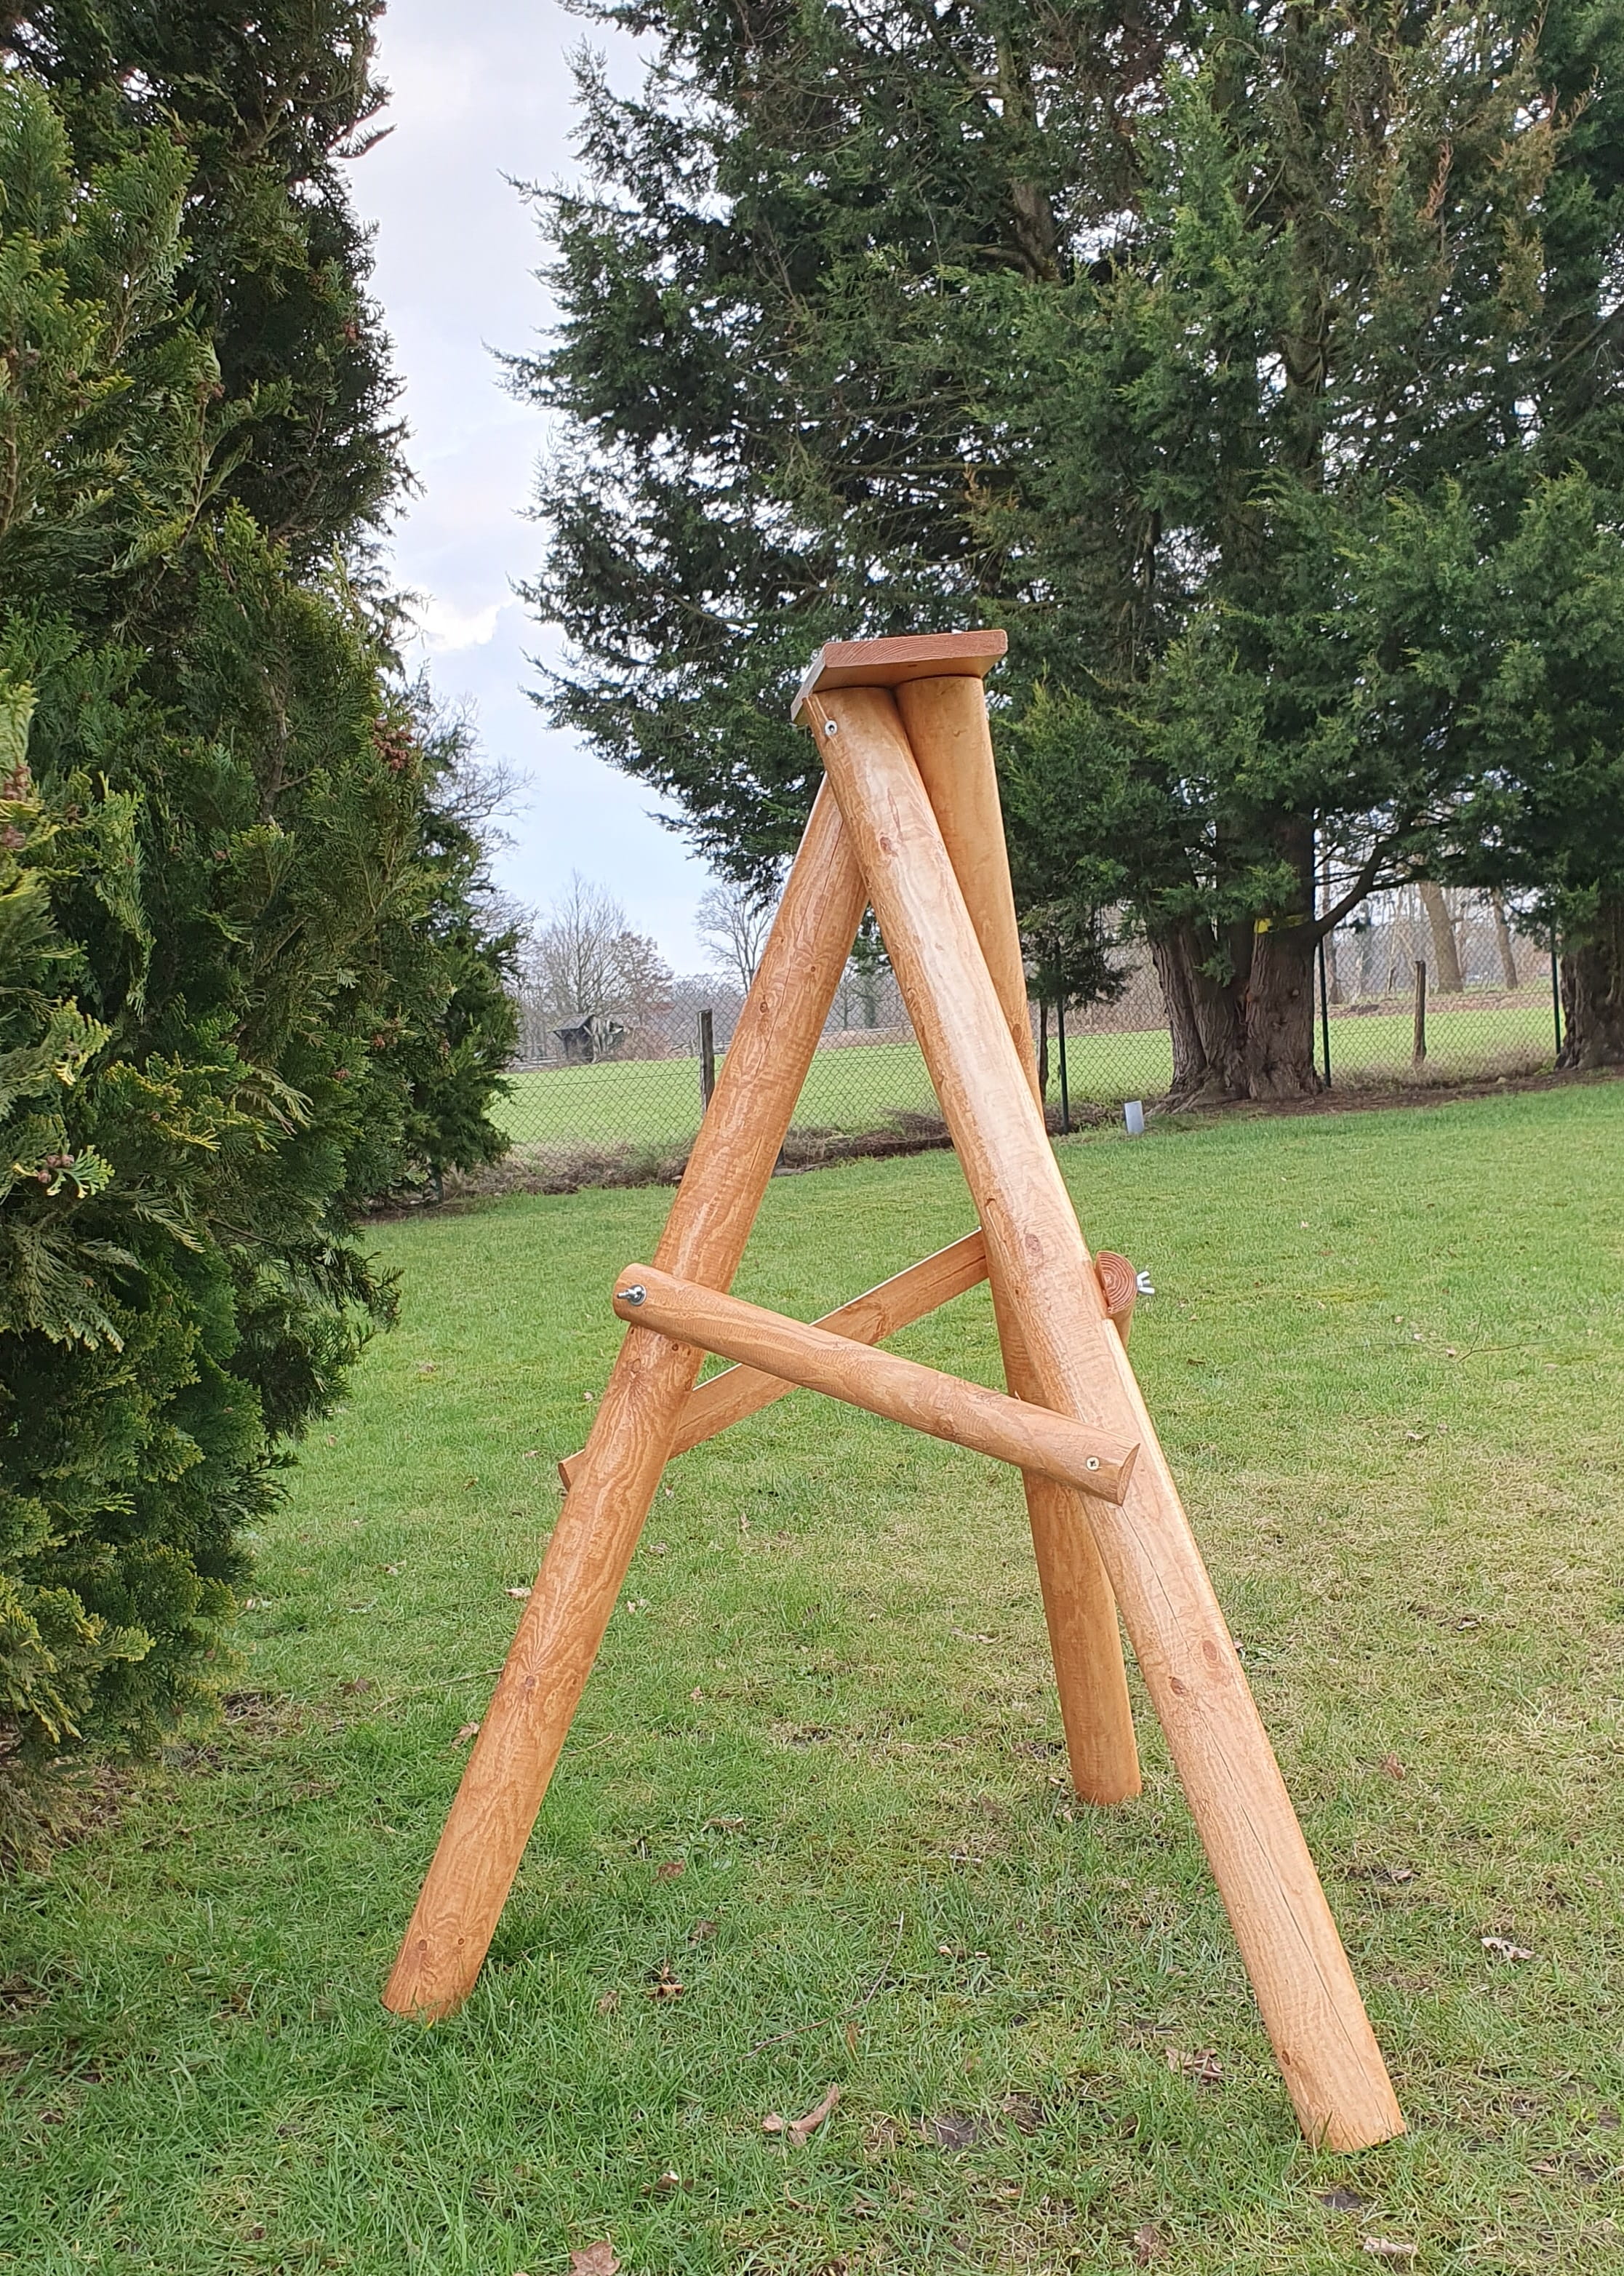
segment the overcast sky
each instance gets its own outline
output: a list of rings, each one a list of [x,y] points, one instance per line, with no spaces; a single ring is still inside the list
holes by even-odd
[[[703,962],[690,919],[708,875],[652,817],[655,797],[548,727],[525,692],[536,679],[528,659],[551,645],[512,590],[537,564],[543,533],[524,516],[544,431],[540,416],[506,394],[492,351],[527,350],[549,319],[546,298],[532,275],[542,255],[534,219],[505,177],[547,183],[571,173],[571,81],[565,57],[589,28],[595,46],[607,40],[547,0],[391,0],[381,30],[381,69],[392,91],[390,137],[350,171],[358,208],[376,227],[375,288],[394,341],[421,493],[398,523],[394,550],[399,580],[421,596],[421,639],[413,662],[426,656],[442,696],[472,702],[485,747],[525,777],[524,802],[507,824],[517,843],[501,860],[502,881],[526,903],[545,907],[575,871],[613,890],[637,929],[653,934],[679,973]],[[631,84],[635,61],[623,42],[617,70]]]

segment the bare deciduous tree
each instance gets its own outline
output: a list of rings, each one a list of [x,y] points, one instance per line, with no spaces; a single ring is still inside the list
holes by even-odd
[[[777,907],[778,894],[725,880],[710,886],[699,902],[694,919],[694,930],[707,945],[710,963],[747,994],[755,977]]]
[[[551,1032],[558,1022],[588,1018],[615,1022],[623,1032],[623,1047],[646,1045],[647,1033],[671,1005],[672,975],[654,940],[630,927],[623,906],[603,887],[573,872],[567,891],[553,903],[530,932],[524,960],[524,982],[530,1018],[532,1054],[540,1057],[550,1048]]]

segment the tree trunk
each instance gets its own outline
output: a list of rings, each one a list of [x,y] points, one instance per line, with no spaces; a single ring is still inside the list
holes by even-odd
[[[1323,1087],[1314,1051],[1314,970],[1317,937],[1311,924],[1277,924],[1256,935],[1246,999],[1245,1058],[1247,1096],[1255,1100],[1295,1098],[1316,1095]]]
[[[1498,946],[1505,984],[1508,990],[1515,990],[1520,985],[1514,943],[1506,917],[1503,895],[1497,889],[1491,897]]]
[[[1443,889],[1434,881],[1420,881],[1419,891],[1429,925],[1434,952],[1429,975],[1435,993],[1461,993],[1464,985],[1455,932]]]
[[[1584,1069],[1624,1066],[1624,894],[1604,895],[1589,937],[1563,953],[1560,972],[1565,1035],[1559,1066]]]
[[[1210,1104],[1248,1096],[1241,992],[1237,982],[1215,980],[1202,967],[1215,955],[1216,945],[1210,933],[1186,919],[1166,932],[1152,936],[1148,945],[1166,1005],[1172,1044],[1172,1101],[1180,1106]]]

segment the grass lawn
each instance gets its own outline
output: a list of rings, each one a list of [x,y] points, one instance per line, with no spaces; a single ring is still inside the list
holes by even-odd
[[[516,1072],[496,1119],[518,1142],[543,1145],[674,1145],[690,1139],[699,1119],[699,1062],[682,1058]],[[921,1052],[912,1042],[842,1046],[818,1053],[796,1112],[797,1124],[860,1134],[877,1128],[896,1111],[937,1111]],[[1497,1008],[1439,1009],[1436,998],[1428,1012],[1428,1072],[1435,1077],[1461,1078],[1549,1066],[1553,1048],[1551,1006],[1540,1001]],[[1166,1029],[1067,1036],[1068,1089],[1074,1103],[1113,1103],[1130,1096],[1155,1097],[1165,1094],[1172,1080],[1171,1044]],[[1332,1081],[1405,1080],[1411,1074],[1413,1014],[1407,1011],[1332,1020]],[[1059,1102],[1058,1061],[1051,1051],[1051,1099]]]
[[[616,1340],[611,1276],[651,1249],[669,1195],[649,1189],[516,1200],[383,1227],[378,1244],[405,1276],[404,1326],[368,1355],[346,1411],[317,1434],[264,1541],[229,1714],[148,1775],[51,1870],[4,1891],[0,2014],[11,2154],[0,2194],[0,2269],[194,2276],[549,2276],[603,2239],[627,2272],[1060,2271],[1591,2272],[1624,2265],[1620,1908],[1623,1803],[1624,1083],[1464,1104],[1092,1137],[1060,1149],[1089,1233],[1152,1269],[1134,1350],[1413,2125],[1406,2139],[1347,2160],[1301,2143],[1156,1728],[1144,1718],[1145,1797],[1109,1815],[1069,1803],[1017,1480],[989,1463],[799,1394],[672,1468],[476,1995],[432,2032],[387,2018],[376,1996],[501,1655],[556,1501],[550,1460],[579,1444]],[[808,1316],[965,1229],[970,1216],[951,1156],[849,1166],[776,1182],[740,1291]],[[899,1339],[916,1357],[992,1379],[995,1351],[983,1290]],[[766,2113],[802,2113],[834,2083],[844,2099],[803,2144],[762,2133]],[[1415,2247],[1414,2264],[1366,2255],[1366,2238]]]

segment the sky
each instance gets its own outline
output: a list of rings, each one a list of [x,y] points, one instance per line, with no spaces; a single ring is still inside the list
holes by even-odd
[[[573,737],[550,729],[526,693],[538,679],[531,657],[557,656],[557,636],[535,623],[513,588],[536,569],[544,534],[526,514],[546,423],[505,391],[496,352],[528,352],[549,321],[548,298],[533,276],[543,255],[535,221],[511,181],[551,183],[572,174],[572,81],[565,58],[588,33],[623,85],[635,83],[634,51],[545,0],[391,0],[380,28],[380,72],[391,89],[388,137],[350,170],[356,208],[376,227],[374,288],[392,338],[420,492],[397,520],[392,539],[397,578],[418,595],[419,633],[407,662],[427,662],[441,699],[472,707],[484,748],[523,779],[519,802],[505,824],[515,843],[497,859],[499,881],[523,903],[543,909],[566,888],[573,870],[613,891],[635,929],[653,935],[676,971],[694,972],[707,960],[691,921],[709,874],[654,817],[655,793],[595,760]]]

